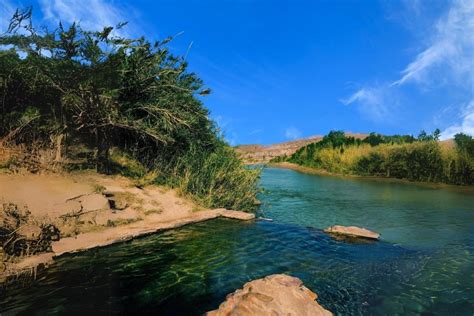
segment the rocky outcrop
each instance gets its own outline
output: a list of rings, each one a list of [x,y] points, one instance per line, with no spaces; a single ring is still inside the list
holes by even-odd
[[[237,316],[264,315],[288,315],[299,316],[310,315],[314,316],[323,315],[332,315],[332,313],[325,309],[316,302],[317,294],[305,287],[300,279],[291,276],[280,274],[275,274],[246,283],[244,287],[227,296],[226,301],[221,304],[217,310],[211,311],[206,314],[208,316],[227,316],[233,315]]]
[[[377,240],[380,238],[380,234],[371,231],[364,228],[362,228],[354,226],[347,226],[335,225],[325,229],[324,231],[331,234],[348,236],[353,237],[358,237]]]
[[[264,163],[268,162],[273,158],[284,155],[289,156],[295,152],[300,148],[311,143],[316,142],[323,138],[320,136],[313,136],[308,138],[304,139],[269,145],[265,146],[261,145],[242,145],[235,147],[236,151],[243,160],[248,163]]]
[[[251,144],[247,145],[241,145],[234,147],[235,150],[244,161],[249,164],[264,163],[268,163],[273,158],[281,156],[285,156],[289,157],[299,149],[309,144],[320,141],[323,137],[321,136],[311,136],[311,137],[285,142],[268,145]],[[351,133],[347,131],[346,136],[350,136],[358,139],[362,139],[368,136],[368,134]]]

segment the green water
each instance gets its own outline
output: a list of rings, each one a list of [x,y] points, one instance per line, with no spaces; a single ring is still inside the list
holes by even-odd
[[[61,259],[27,287],[8,288],[0,297],[0,313],[33,315],[56,314],[79,315],[112,314],[198,315],[208,310],[216,308],[226,295],[250,280],[274,273],[288,273],[301,278],[305,284],[319,294],[318,302],[335,313],[343,315],[472,315],[474,311],[474,194],[380,181],[354,180],[306,175],[283,169],[265,169],[261,183],[268,193],[262,196],[262,213],[275,221],[246,223],[229,220],[216,220]],[[382,242],[350,244],[332,239],[320,230],[334,224],[363,226],[382,233]]]

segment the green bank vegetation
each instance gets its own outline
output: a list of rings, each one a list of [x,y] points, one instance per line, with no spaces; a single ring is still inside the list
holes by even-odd
[[[438,141],[440,133],[437,129],[432,135],[423,132],[417,137],[406,135],[385,136],[373,133],[363,139],[357,139],[346,135],[341,131],[332,131],[320,141],[303,147],[289,157],[276,157],[272,162],[286,161],[317,169],[322,169],[333,173],[354,175],[388,177],[406,179],[413,181],[434,182],[462,185],[474,185],[474,141],[472,137],[464,134],[456,134],[453,141],[443,142]]]
[[[129,38],[122,35],[126,23],[96,31],[84,30],[76,23],[67,27],[60,23],[54,31],[33,28],[31,9],[15,12],[7,32],[0,36],[0,70],[0,145],[4,148],[21,148],[32,155],[50,150],[51,165],[60,164],[68,169],[94,168],[103,173],[121,173],[147,183],[157,183],[179,188],[183,193],[192,195],[205,206],[247,210],[254,210],[259,171],[245,168],[234,152],[225,142],[200,99],[211,92],[196,74],[188,71],[185,57],[175,56],[166,48],[172,37],[154,43],[142,38]],[[22,159],[13,154],[2,162],[5,167],[21,164]]]

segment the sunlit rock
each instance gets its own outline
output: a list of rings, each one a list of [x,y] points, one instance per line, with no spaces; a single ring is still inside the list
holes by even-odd
[[[206,314],[208,316],[222,316],[233,315],[237,316],[256,315],[303,315],[312,315],[316,316],[323,315],[333,315],[316,302],[317,294],[305,287],[300,279],[286,275],[280,274],[275,274],[246,283],[244,287],[227,296],[226,301],[221,304],[217,310],[211,311]]]
[[[380,234],[371,231],[364,228],[362,228],[354,226],[347,226],[335,225],[325,229],[324,231],[331,234],[342,235],[350,236],[355,237],[359,237],[371,239],[378,239],[380,238]]]

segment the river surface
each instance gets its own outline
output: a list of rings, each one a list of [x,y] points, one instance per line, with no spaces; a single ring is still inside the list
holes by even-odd
[[[319,295],[318,301],[326,308],[341,315],[474,315],[474,192],[430,188],[425,186],[385,181],[337,178],[302,174],[291,170],[267,168],[263,173],[261,183],[267,192],[260,197],[263,202],[261,214],[274,222],[259,221],[249,223],[230,220],[214,220],[61,259],[27,287],[9,288],[0,298],[0,314],[44,315],[49,314],[74,315],[119,314],[196,315],[218,307],[227,294],[242,286],[247,281],[275,273],[287,273],[302,279],[305,284]],[[320,230],[334,224],[361,226],[382,233],[382,242],[349,243],[332,239]]]

